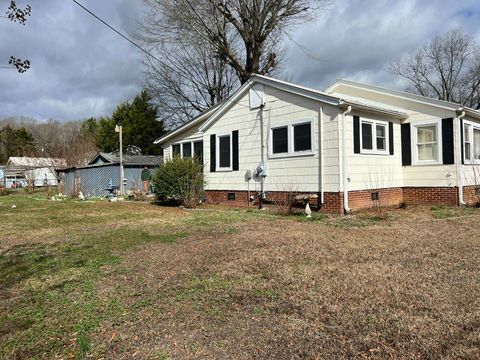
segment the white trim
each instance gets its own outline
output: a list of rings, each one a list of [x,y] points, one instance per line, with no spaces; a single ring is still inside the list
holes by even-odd
[[[173,159],[173,146],[178,145],[180,145],[180,156],[183,160],[184,157],[183,152],[183,145],[189,143],[190,143],[191,149],[191,156],[189,157],[194,157],[194,144],[200,142],[204,143],[203,142],[203,138],[199,137],[201,138],[190,139],[182,141],[175,142],[170,145],[170,159]]]
[[[361,83],[350,80],[344,79],[337,79],[336,82],[331,85],[324,90],[325,93],[330,93],[335,92],[335,89],[341,85],[349,86],[349,87],[362,89],[370,91],[374,93],[387,95],[391,96],[395,98],[406,99],[414,102],[433,106],[444,109],[455,111],[459,109],[462,105],[450,102],[427,97],[402,91],[386,88],[379,86]],[[473,111],[477,113],[477,116],[480,116],[479,112],[472,109],[467,109]]]
[[[390,143],[389,135],[389,122],[381,120],[376,120],[365,118],[360,117],[360,154],[369,155],[390,155],[390,151],[389,147]],[[368,123],[372,125],[371,136],[372,134],[372,149],[363,149],[363,130],[362,123]],[[377,150],[377,142],[376,127],[381,126],[385,127],[385,142],[386,142],[384,150]]]
[[[220,103],[219,103],[204,112],[186,123],[176,128],[159,138],[154,141],[154,144],[162,144],[173,137],[182,132],[205,120],[220,107]]]
[[[443,164],[443,154],[442,131],[442,126],[441,119],[433,119],[416,122],[412,122],[411,125],[412,126],[411,137],[412,165],[439,165]],[[436,160],[418,160],[417,127],[433,126],[431,125],[435,125],[437,130],[437,156],[438,156]]]
[[[314,147],[315,131],[314,122],[312,118],[294,121],[284,125],[280,125],[269,128],[268,159],[278,159],[294,157],[311,156],[315,155]],[[310,145],[311,149],[303,151],[294,151],[294,127],[300,125],[304,125],[306,124],[310,124],[310,128],[311,136]],[[287,152],[281,153],[273,153],[273,130],[281,128],[287,128]]]
[[[475,159],[475,140],[474,133],[475,135],[475,130],[480,131],[480,124],[471,121],[465,120],[463,122],[463,128],[461,129],[463,138],[463,142],[461,145],[463,148],[463,161],[465,165],[477,165],[480,163],[480,159]],[[469,126],[469,132],[470,154],[470,159],[466,159],[465,144],[466,143],[465,138],[465,131],[464,133],[465,126]]]
[[[236,103],[237,100],[245,94],[253,84],[261,84],[275,88],[286,92],[295,94],[299,96],[335,106],[347,104],[355,108],[363,109],[373,113],[385,115],[395,118],[405,118],[409,115],[386,109],[382,109],[378,107],[370,107],[366,105],[361,105],[342,100],[341,97],[334,96],[323,92],[287,82],[256,74],[255,74],[244,84],[224,103],[216,111],[204,124],[200,126],[199,131],[204,132],[217,120]],[[264,94],[264,99],[265,103],[268,103],[266,91]],[[259,111],[257,109],[251,111]]]
[[[219,134],[221,135],[216,135],[216,147],[215,152],[216,150],[216,172],[232,172],[233,170],[233,136],[232,132],[228,132],[230,133]],[[228,167],[220,167],[220,138],[223,138],[228,136],[229,137],[230,149],[230,166]]]

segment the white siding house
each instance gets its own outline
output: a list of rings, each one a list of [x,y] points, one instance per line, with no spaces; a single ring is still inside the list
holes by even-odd
[[[229,99],[155,141],[163,146],[165,161],[174,156],[190,157],[195,154],[203,159],[206,182],[206,200],[214,203],[229,202],[239,205],[258,200],[262,193],[267,200],[283,197],[290,191],[317,195],[319,205],[324,211],[342,212],[368,207],[377,201],[387,206],[402,202],[456,205],[474,201],[476,180],[475,159],[480,160],[480,112],[457,105],[406,93],[348,81],[340,80],[323,92],[262,76],[255,75]],[[251,182],[245,178],[248,173],[258,174]],[[252,198],[246,195],[250,189]]]

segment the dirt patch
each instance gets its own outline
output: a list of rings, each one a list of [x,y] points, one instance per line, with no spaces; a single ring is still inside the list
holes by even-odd
[[[480,280],[478,274],[480,262],[479,210],[418,207],[389,211],[385,220],[369,210],[346,217],[315,216],[308,220],[301,216],[285,217],[266,212],[209,208],[198,212],[140,204],[123,204],[66,202],[61,204],[17,198],[19,211],[0,220],[7,231],[0,236],[0,358],[111,358],[120,359],[249,358],[297,359],[334,358],[432,358],[471,359],[480,358]],[[9,200],[0,199],[0,209],[11,213]]]

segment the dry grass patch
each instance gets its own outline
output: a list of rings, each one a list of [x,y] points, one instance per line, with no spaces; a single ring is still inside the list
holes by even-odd
[[[0,358],[141,358],[156,359],[179,358],[306,358],[432,358],[471,359],[480,358],[480,283],[478,273],[480,262],[479,211],[475,209],[439,209],[450,215],[440,218],[434,208],[411,208],[389,212],[386,220],[378,220],[371,211],[344,218],[319,216],[307,221],[300,217],[284,217],[256,211],[185,211],[139,204],[55,204],[47,202],[48,211],[28,215],[38,224],[44,224],[48,213],[77,211],[88,213],[91,219],[98,213],[97,221],[88,226],[67,222],[67,230],[46,225],[42,229],[52,231],[53,242],[36,241],[32,234],[22,241],[3,236],[0,260]],[[21,231],[21,225],[8,223],[12,228]],[[25,207],[32,206],[33,202],[25,199]]]

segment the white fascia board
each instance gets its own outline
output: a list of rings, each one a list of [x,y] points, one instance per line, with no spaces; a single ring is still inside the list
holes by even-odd
[[[365,84],[356,82],[350,80],[340,79],[326,89],[325,88],[325,92],[329,93],[334,91],[338,86],[343,85],[363,90],[367,90],[378,94],[387,95],[421,104],[433,106],[439,108],[446,110],[451,110],[456,111],[461,105],[441,100],[431,98],[402,91],[385,88],[373,85]]]
[[[202,132],[206,130],[234,104],[240,97],[244,95],[249,88],[255,83],[258,83],[285,91],[291,93],[335,106],[341,105],[341,101],[339,98],[297,85],[263,76],[255,74],[252,78],[241,87],[202,125],[199,129]]]
[[[247,90],[253,82],[251,78],[237,90],[223,105],[219,107],[216,111],[199,129],[200,132],[203,132],[212,124],[232,106]]]
[[[154,144],[161,144],[172,138],[176,136],[182,132],[189,129],[194,126],[208,118],[214,111],[217,108],[213,107],[211,108],[190,121],[186,123],[167,133],[154,141]]]
[[[376,114],[384,115],[398,120],[405,120],[410,116],[406,113],[400,112],[372,107],[366,105],[362,105],[357,103],[352,102],[344,101],[344,103],[351,106],[353,110],[361,110]]]

